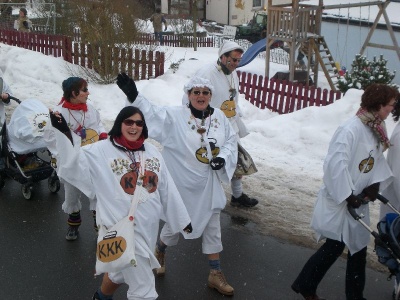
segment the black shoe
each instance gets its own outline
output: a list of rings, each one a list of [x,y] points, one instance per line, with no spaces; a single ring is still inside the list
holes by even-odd
[[[79,235],[79,226],[69,226],[66,237],[66,240],[71,241],[73,241],[77,239]]]
[[[296,283],[296,282],[292,284],[291,287],[292,290],[297,293],[300,293],[300,289],[298,285]]]
[[[236,198],[232,196],[231,199],[231,205],[237,207],[241,206],[248,207],[253,207],[258,204],[258,200],[253,198],[251,198],[244,193],[242,193],[242,194],[240,197]]]
[[[92,300],[100,300],[100,298],[97,292],[97,290],[93,296]]]
[[[96,291],[94,295],[93,296],[92,300],[100,300],[101,299],[97,291]]]

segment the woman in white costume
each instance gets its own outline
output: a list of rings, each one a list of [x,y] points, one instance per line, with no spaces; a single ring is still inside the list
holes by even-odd
[[[227,295],[233,295],[234,290],[227,282],[221,270],[219,253],[223,250],[221,239],[220,213],[227,203],[221,180],[228,184],[236,167],[237,157],[237,140],[236,135],[229,121],[221,110],[210,107],[210,102],[214,88],[209,80],[197,77],[192,78],[183,88],[189,99],[189,104],[175,107],[161,107],[153,105],[140,94],[138,94],[134,81],[125,74],[118,74],[117,84],[127,96],[129,102],[143,111],[147,121],[151,126],[149,130],[149,136],[159,142],[163,147],[162,154],[191,217],[194,232],[184,236],[188,239],[194,239],[202,236],[202,252],[208,255],[209,263],[211,269],[208,278],[208,286],[216,289],[221,293]],[[156,255],[162,267],[155,271],[157,275],[163,275],[165,271],[164,253],[167,246],[172,246],[178,243],[179,235],[173,232],[168,221],[162,229],[159,240],[157,244]]]
[[[107,138],[107,134],[103,125],[100,119],[100,114],[91,104],[87,102],[89,94],[88,85],[87,81],[79,77],[70,77],[62,82],[63,96],[59,104],[53,110],[62,114],[66,120],[69,128],[81,138],[81,144],[86,145]],[[64,182],[65,200],[62,206],[63,211],[68,214],[68,218],[67,222],[68,226],[66,237],[67,241],[73,241],[77,239],[79,235],[79,227],[81,224],[81,216],[80,211],[82,206],[81,201],[84,196],[77,188],[67,182]],[[95,200],[90,201],[90,207],[95,221]],[[96,224],[95,229],[97,230]]]
[[[379,184],[391,176],[391,171],[384,157],[383,153],[390,145],[384,121],[394,108],[398,91],[384,84],[372,84],[366,89],[361,98],[361,106],[355,115],[337,129],[330,143],[327,155],[324,162],[323,185],[319,192],[312,219],[311,224],[317,235],[317,240],[326,239],[325,242],[307,262],[293,284],[292,289],[308,300],[315,300],[320,299],[316,293],[317,288],[326,273],[347,246],[348,250],[346,274],[346,300],[364,300],[363,293],[365,283],[365,275],[367,248],[370,238],[370,233],[348,213],[348,206],[355,208],[358,214],[363,214],[365,223],[370,224],[368,204],[362,205],[362,197],[374,201],[379,191]]]
[[[135,251],[137,266],[127,268],[118,273],[109,273],[104,275],[102,285],[94,295],[92,299],[107,300],[112,299],[112,293],[119,284],[126,283],[130,286],[127,293],[127,299],[156,299],[155,280],[151,269],[161,267],[153,253],[156,243],[160,218],[164,219],[169,224],[173,232],[191,231],[190,219],[179,193],[171,177],[160,153],[155,146],[145,141],[148,136],[148,130],[142,113],[137,107],[124,107],[117,116],[113,127],[109,133],[110,138],[80,148],[81,139],[70,130],[64,118],[57,118],[56,114],[51,114],[52,126],[46,132],[46,139],[49,149],[57,159],[57,172],[59,176],[82,191],[90,199],[96,197],[97,225],[102,228],[109,228],[128,215],[137,184],[143,186],[149,193],[145,200],[140,200],[135,213]]]
[[[393,173],[393,178],[387,181],[388,186],[380,193],[390,201],[390,202],[396,209],[400,210],[400,169],[399,165],[400,159],[400,122],[398,122],[400,118],[400,104],[398,96],[397,101],[395,108],[392,113],[393,119],[397,124],[392,133],[390,140],[391,146],[388,152],[387,157],[387,161]],[[380,219],[386,216],[387,213],[393,213],[392,209],[390,209],[386,204],[380,203]]]

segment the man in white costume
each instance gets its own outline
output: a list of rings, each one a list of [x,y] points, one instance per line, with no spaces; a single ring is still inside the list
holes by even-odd
[[[249,134],[247,129],[241,118],[242,114],[238,105],[239,95],[239,80],[236,69],[240,62],[244,49],[236,43],[232,41],[225,41],[221,46],[218,53],[218,59],[216,63],[207,64],[196,72],[195,76],[208,79],[214,86],[214,93],[210,104],[211,106],[222,110],[230,121],[239,139],[244,137]],[[258,200],[250,197],[243,192],[242,183],[242,177],[234,175],[231,180],[232,197],[230,202],[232,206],[241,207],[253,207],[258,204]],[[182,101],[185,106],[188,102],[188,95],[185,94]]]
[[[10,98],[8,97],[12,96],[12,93],[10,88],[5,82],[1,76],[0,79],[0,92],[1,96],[0,107],[0,128],[1,128],[6,120],[5,115],[5,106],[10,104]]]
[[[126,282],[129,286],[127,294],[127,299],[156,299],[155,280],[151,269],[161,267],[153,253],[156,243],[160,219],[166,220],[173,232],[191,231],[190,218],[179,193],[160,153],[154,145],[145,141],[148,136],[148,130],[142,113],[137,107],[124,107],[116,118],[114,125],[109,134],[111,138],[81,147],[81,138],[69,129],[65,119],[56,114],[51,114],[52,125],[45,132],[45,138],[49,149],[57,159],[57,170],[58,176],[78,188],[90,199],[97,198],[96,215],[98,227],[110,228],[128,214],[133,196],[137,186],[144,187],[148,193],[147,197],[141,198],[134,215],[135,225],[135,253],[137,266],[131,266],[117,273],[111,273],[105,274],[101,288],[95,293],[93,300],[107,300],[112,299],[112,293],[108,292],[110,288]]]
[[[153,105],[140,94],[138,95],[135,83],[125,74],[118,74],[117,84],[127,96],[129,102],[141,109],[149,125],[149,136],[159,142],[163,147],[163,157],[187,208],[193,225],[193,233],[184,236],[188,239],[194,239],[202,236],[203,243],[202,252],[208,255],[209,263],[211,269],[208,278],[208,286],[216,289],[221,293],[227,295],[233,295],[234,290],[227,282],[221,270],[219,254],[223,249],[221,240],[220,213],[226,204],[226,197],[221,182],[229,183],[236,166],[237,158],[237,142],[236,135],[229,121],[221,110],[210,107],[209,103],[214,91],[214,87],[209,80],[197,77],[192,78],[184,87],[184,91],[189,97],[190,104],[176,107],[161,107]],[[178,243],[179,235],[172,231],[169,223],[166,223],[161,231],[160,238],[157,244],[156,254],[162,266],[156,271],[157,275],[163,275],[165,271],[164,253],[167,246],[172,246]]]
[[[382,153],[390,146],[384,121],[393,110],[398,92],[389,86],[381,84],[372,84],[364,92],[361,99],[361,106],[355,115],[337,129],[331,140],[323,168],[324,172],[323,185],[319,192],[311,223],[312,228],[316,231],[318,241],[326,238],[325,242],[307,262],[293,284],[292,289],[308,300],[322,299],[317,296],[316,291],[318,286],[325,274],[341,254],[346,245],[349,251],[346,272],[346,300],[362,300],[365,283],[365,275],[367,248],[370,238],[370,233],[348,213],[348,206],[354,208],[358,214],[365,214],[364,222],[370,224],[368,201],[365,205],[363,200],[374,201],[379,191],[379,183],[391,177],[391,171]]]

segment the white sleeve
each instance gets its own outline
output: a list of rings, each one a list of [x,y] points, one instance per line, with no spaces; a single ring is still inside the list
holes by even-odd
[[[92,182],[90,175],[90,168],[83,150],[81,150],[81,138],[71,131],[74,144],[72,145],[71,141],[61,132],[54,128],[51,124],[45,128],[43,136],[48,149],[57,160],[57,175],[61,178],[82,191],[89,199],[93,199],[95,195]]]

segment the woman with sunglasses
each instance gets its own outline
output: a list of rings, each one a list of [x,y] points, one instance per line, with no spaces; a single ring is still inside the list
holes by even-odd
[[[236,135],[229,121],[221,110],[213,108],[209,105],[214,89],[209,80],[194,76],[185,86],[184,91],[189,97],[189,104],[176,107],[161,107],[153,105],[140,94],[139,97],[134,81],[125,74],[118,74],[117,84],[126,95],[130,104],[140,108],[151,125],[149,136],[159,142],[163,147],[163,156],[185,204],[191,218],[194,230],[191,234],[185,235],[186,239],[195,239],[202,236],[202,252],[208,255],[209,263],[211,269],[208,278],[208,286],[216,289],[224,295],[233,295],[234,290],[227,282],[221,270],[219,253],[223,250],[221,239],[220,213],[226,204],[226,197],[221,182],[229,183],[235,169],[237,160],[237,144]],[[179,234],[174,233],[167,221],[162,230],[157,245],[156,252],[161,268],[155,270],[156,275],[161,276],[165,274],[165,248],[178,244]]]
[[[229,120],[238,137],[238,143],[240,142],[240,138],[244,138],[249,133],[243,120],[239,104],[239,79],[236,70],[240,63],[244,50],[240,45],[232,41],[225,41],[219,48],[217,61],[212,63],[206,64],[195,72],[195,76],[206,78],[215,86],[213,97],[210,105],[221,109]],[[242,176],[234,174],[231,180],[231,205],[239,208],[243,207],[250,208],[258,205],[258,200],[250,196],[243,191]],[[188,103],[187,95],[183,95],[182,102],[184,104]]]
[[[137,186],[144,187],[148,192],[147,196],[140,198],[134,217],[135,221],[135,253],[137,266],[127,268],[117,273],[105,273],[101,286],[92,298],[96,300],[112,299],[112,294],[120,284],[125,283],[129,285],[127,299],[156,299],[155,281],[152,269],[160,267],[156,258],[153,253],[156,243],[159,226],[159,222],[162,217],[170,226],[172,232],[191,232],[190,218],[172,178],[160,153],[155,146],[147,142],[148,130],[143,114],[138,108],[131,106],[122,109],[117,116],[114,124],[109,133],[109,138],[80,148],[80,137],[71,131],[62,115],[55,113],[50,114],[52,126],[46,130],[45,135],[49,150],[56,154],[58,167],[57,171],[59,176],[82,191],[90,199],[96,197],[96,217],[101,237],[105,228],[109,228],[128,215],[133,197]]]
[[[84,145],[98,141],[107,138],[107,134],[103,125],[100,119],[100,114],[91,104],[87,103],[89,93],[87,81],[79,77],[70,77],[62,82],[63,96],[60,102],[53,110],[62,114],[65,118],[69,128],[81,138],[81,144]],[[69,215],[67,222],[68,226],[66,237],[67,241],[73,241],[77,239],[79,235],[79,227],[81,224],[81,217],[80,213],[81,207],[81,200],[84,196],[79,190],[67,182],[64,182],[65,200],[62,206],[63,211]],[[97,231],[95,220],[96,213],[95,208],[95,201],[90,201],[90,208],[93,213],[95,231]]]

